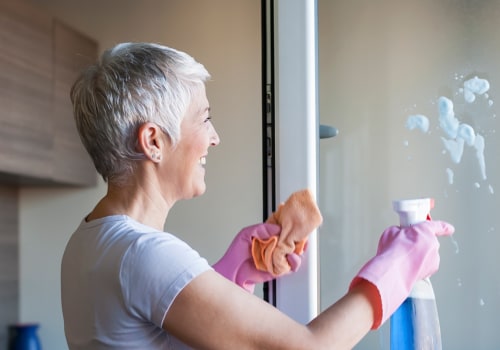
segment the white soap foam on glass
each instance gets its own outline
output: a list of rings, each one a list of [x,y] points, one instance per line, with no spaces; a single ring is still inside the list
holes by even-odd
[[[410,115],[407,120],[406,124],[406,128],[410,130],[413,130],[417,128],[420,129],[423,133],[427,133],[429,129],[429,120],[426,116],[418,114],[416,115]]]
[[[448,152],[452,161],[457,164],[460,163],[463,154],[464,146],[465,141],[463,139],[459,138],[454,140],[452,139],[447,139],[443,137],[441,137],[443,144],[445,148]]]
[[[480,95],[484,94],[489,90],[490,86],[489,82],[485,79],[481,79],[476,76],[475,77],[464,82],[464,99],[469,103],[475,102],[476,95]]]
[[[477,159],[482,180],[487,180],[486,169],[486,164],[484,155],[485,145],[485,140],[483,136],[477,133],[471,125],[461,122],[457,116],[454,109],[454,102],[449,98],[445,96],[440,96],[437,101],[439,127],[444,134],[441,138],[444,147],[443,154],[448,154],[453,163],[458,164],[461,162],[464,152],[465,144],[475,150],[475,155]],[[490,107],[494,103],[489,97],[490,84],[488,80],[477,77],[464,81],[463,86],[458,89],[460,93],[457,96],[463,95],[465,102],[470,103],[477,102],[476,97],[482,95]],[[408,117],[406,123],[406,128],[410,130],[418,129],[425,133],[429,132],[430,124],[429,118],[420,114],[413,114]],[[454,173],[449,167],[446,171],[448,178],[448,184],[453,184]],[[464,80],[464,75],[455,74],[455,80]],[[492,195],[494,192],[490,184],[489,190]]]
[[[474,145],[475,139],[475,132],[474,130],[470,125],[466,124],[460,124],[458,128],[457,137],[458,137],[462,139],[470,146]]]
[[[486,169],[484,153],[485,145],[485,141],[483,136],[478,134],[475,139],[474,147],[476,151],[476,156],[478,160],[480,168],[482,179],[485,180],[487,179],[486,173]]]
[[[448,181],[449,184],[452,185],[454,181],[454,173],[452,169],[448,168],[446,170]]]
[[[458,128],[460,123],[458,119],[455,117],[454,108],[453,102],[449,99],[441,95],[438,100],[439,124],[442,130],[446,133],[449,138],[454,139],[456,138],[458,132]]]

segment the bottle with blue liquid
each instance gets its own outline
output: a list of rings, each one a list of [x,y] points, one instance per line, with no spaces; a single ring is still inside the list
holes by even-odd
[[[390,350],[442,350],[441,338],[441,334],[435,295],[429,278],[416,282],[409,296],[390,318]],[[398,213],[401,227],[406,227],[427,220],[430,216],[430,211],[434,206],[434,200],[430,198],[422,198],[424,199],[401,200],[393,202],[393,209]]]

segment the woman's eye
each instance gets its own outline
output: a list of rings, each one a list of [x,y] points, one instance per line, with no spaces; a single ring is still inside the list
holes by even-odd
[[[211,121],[212,119],[211,115],[210,117],[209,115],[204,121],[205,123]]]

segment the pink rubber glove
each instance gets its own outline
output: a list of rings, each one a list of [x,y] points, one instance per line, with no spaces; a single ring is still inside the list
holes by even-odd
[[[253,294],[255,284],[269,281],[277,277],[266,271],[260,271],[255,266],[251,252],[252,238],[255,237],[264,240],[279,234],[281,230],[280,226],[272,224],[261,223],[243,228],[235,237],[224,255],[218,262],[213,265],[213,268],[219,273]],[[296,254],[288,254],[287,258],[292,271],[297,271],[301,263],[301,257]]]
[[[387,320],[408,296],[415,282],[427,278],[438,270],[440,261],[439,252],[439,242],[436,236],[451,235],[454,231],[454,226],[442,221],[427,221],[403,228],[396,226],[390,227],[384,231],[380,239],[376,256],[367,262],[352,281],[349,289],[351,289],[363,279],[369,281],[379,290],[380,304],[375,306],[376,311],[372,329],[376,329]]]

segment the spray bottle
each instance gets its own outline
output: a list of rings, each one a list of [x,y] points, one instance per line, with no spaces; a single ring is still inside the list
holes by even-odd
[[[442,350],[440,326],[434,292],[429,278],[416,282],[409,296],[390,318],[390,350]],[[393,209],[398,213],[401,227],[406,227],[430,219],[430,211],[434,206],[434,200],[430,198],[423,199],[401,200],[393,202]]]

